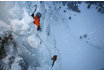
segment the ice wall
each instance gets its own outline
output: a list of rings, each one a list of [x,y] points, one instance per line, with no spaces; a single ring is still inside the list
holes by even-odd
[[[44,5],[46,4],[43,2],[0,2],[0,36],[1,47],[0,48],[2,48],[0,54],[5,54],[1,56],[0,60],[2,64],[1,66],[0,64],[0,68],[6,70],[59,70],[60,68],[60,60],[56,61],[56,63],[53,68],[51,67],[52,63],[51,57],[52,58],[54,54],[59,55],[58,58],[58,60],[60,56],[58,51],[55,45],[55,40],[50,31],[49,24],[50,20],[47,19],[50,18],[50,10],[49,12],[45,12],[49,10],[45,8],[49,7]],[[30,16],[31,14],[34,10],[35,9],[31,7],[35,5],[38,5],[38,8],[36,12],[41,12],[42,14],[41,21],[40,21],[42,29],[42,31],[40,32],[39,33],[36,29],[38,28],[33,24],[33,20],[31,16]]]

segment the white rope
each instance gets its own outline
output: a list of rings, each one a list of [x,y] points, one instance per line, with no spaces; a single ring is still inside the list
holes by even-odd
[[[47,49],[51,57],[51,53],[48,47],[38,34],[37,35],[39,38],[43,43]]]

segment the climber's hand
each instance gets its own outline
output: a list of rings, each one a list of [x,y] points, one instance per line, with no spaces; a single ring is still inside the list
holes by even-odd
[[[33,12],[31,16],[34,17],[34,13]]]

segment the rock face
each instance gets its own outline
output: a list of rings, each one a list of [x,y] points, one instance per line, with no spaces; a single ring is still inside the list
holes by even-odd
[[[21,59],[17,61],[19,62],[17,62],[19,66],[20,66],[22,70],[27,70],[28,66],[27,65],[25,61],[24,63],[24,60],[20,57],[19,57],[16,43],[14,39],[13,40],[13,36],[10,32],[10,34],[6,32],[5,36],[3,37],[0,36],[0,70],[11,70],[12,65],[15,63],[17,58],[21,58]]]
[[[79,12],[80,14],[81,10],[79,8],[79,4],[80,6],[83,2],[84,3],[88,6],[86,8],[90,9],[92,5],[93,6],[94,6],[98,12],[104,14],[104,2],[102,1],[84,1],[86,2],[78,1],[63,1],[61,2],[55,2],[58,4],[62,4],[63,6],[67,6],[67,9],[77,12]],[[60,6],[59,8],[61,8]],[[65,13],[65,10],[64,11]]]

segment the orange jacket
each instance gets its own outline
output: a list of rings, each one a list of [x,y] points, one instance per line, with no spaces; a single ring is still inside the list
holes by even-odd
[[[33,22],[36,26],[37,25],[38,28],[40,24],[40,18],[39,18],[35,16],[35,17],[32,18],[35,19]]]
[[[57,55],[54,55],[52,59],[54,61],[58,60],[57,59]]]

